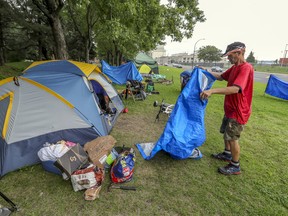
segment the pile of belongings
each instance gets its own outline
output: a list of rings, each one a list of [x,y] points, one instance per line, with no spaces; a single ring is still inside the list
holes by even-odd
[[[116,142],[116,140],[110,135],[99,137],[87,143],[82,147],[80,144],[62,140],[54,144],[49,143],[45,143],[38,153],[39,158],[42,162],[42,165],[45,170],[62,176],[66,180],[71,179],[72,186],[74,191],[85,190],[84,196],[85,200],[94,200],[99,197],[99,195],[103,180],[104,182],[106,160]]]

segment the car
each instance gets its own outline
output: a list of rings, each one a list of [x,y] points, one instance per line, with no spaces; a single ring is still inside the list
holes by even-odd
[[[217,66],[213,66],[211,69],[212,72],[223,72],[223,69],[221,67]]]
[[[178,68],[182,68],[182,65],[174,63],[173,65],[172,63],[172,66]]]

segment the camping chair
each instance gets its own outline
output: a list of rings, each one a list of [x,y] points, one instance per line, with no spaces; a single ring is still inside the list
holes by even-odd
[[[146,85],[138,81],[134,80],[128,80],[126,83],[125,99],[127,99],[129,95],[132,96],[134,101],[137,100],[145,100],[147,95],[146,94],[144,90]]]
[[[0,191],[0,195],[5,201],[11,205],[11,208],[1,207],[0,210],[0,215],[4,215],[7,216],[11,214],[12,212],[19,211],[19,209],[15,203],[14,203],[6,196]]]

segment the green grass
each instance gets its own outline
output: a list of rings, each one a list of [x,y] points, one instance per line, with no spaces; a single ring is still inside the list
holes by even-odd
[[[255,71],[264,72],[273,73],[277,73],[288,74],[288,67],[286,66],[287,67],[283,66],[284,67],[279,66],[275,66],[271,65],[272,66],[267,66],[255,65],[254,67]]]
[[[64,181],[58,176],[44,171],[40,165],[31,166],[7,174],[0,180],[0,190],[20,206],[21,210],[13,215],[49,216],[54,215],[90,215],[214,215],[288,215],[288,189],[287,185],[288,173],[286,166],[288,162],[287,114],[288,106],[287,101],[264,95],[266,84],[254,83],[253,113],[240,139],[241,151],[241,162],[242,174],[238,176],[224,176],[217,173],[217,168],[226,164],[210,158],[210,154],[223,150],[223,140],[219,130],[223,114],[223,95],[213,95],[209,100],[205,115],[207,140],[200,149],[203,154],[202,160],[175,160],[163,152],[158,153],[152,160],[146,161],[141,157],[137,150],[135,173],[132,181],[126,184],[137,186],[137,192],[117,190],[106,192],[109,181],[109,175],[107,175],[100,193],[100,198],[94,201],[84,201],[83,196],[84,191],[74,192],[71,185],[70,181]],[[184,70],[162,66],[160,70],[161,74],[165,74],[167,79],[174,79],[174,85],[155,84],[156,89],[161,94],[148,96],[146,100],[133,102],[131,98],[123,101],[130,111],[125,114],[121,114],[111,134],[117,141],[116,145],[122,146],[124,144],[131,147],[140,142],[154,142],[160,137],[167,121],[167,116],[161,114],[159,122],[153,123],[159,109],[152,106],[154,100],[160,101],[164,98],[167,103],[175,103],[180,92],[179,74]],[[226,83],[216,81],[212,88],[225,86]],[[6,203],[0,199],[1,205]]]
[[[32,63],[30,62],[13,62],[11,63],[7,63],[3,66],[0,67],[0,80],[9,77],[17,76],[21,75],[22,71],[23,71]]]

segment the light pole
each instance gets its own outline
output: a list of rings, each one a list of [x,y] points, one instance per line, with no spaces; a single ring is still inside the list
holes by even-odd
[[[288,44],[285,45],[285,46],[283,58],[281,62],[281,68],[286,57],[287,52],[287,48]]]
[[[197,43],[202,40],[205,40],[205,38],[202,38],[197,41],[196,42],[194,46],[193,56],[192,61],[192,69],[193,71],[194,63],[195,55],[196,47]]]

